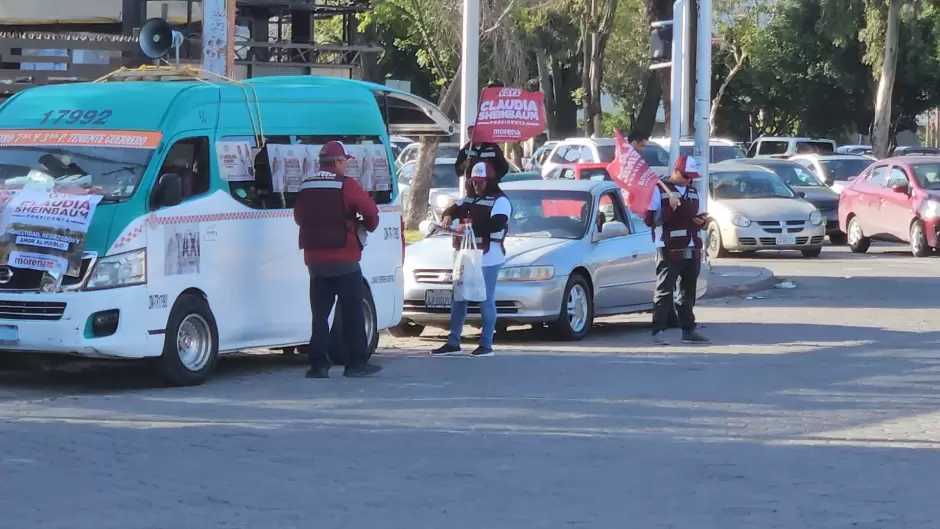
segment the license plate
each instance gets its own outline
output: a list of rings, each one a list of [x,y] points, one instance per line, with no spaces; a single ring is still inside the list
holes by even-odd
[[[782,234],[776,236],[776,245],[796,245],[796,236],[788,234]]]
[[[452,305],[452,292],[449,290],[428,290],[426,293],[426,307],[430,309],[450,309]]]
[[[19,342],[18,327],[14,325],[0,325],[0,344],[11,344]]]

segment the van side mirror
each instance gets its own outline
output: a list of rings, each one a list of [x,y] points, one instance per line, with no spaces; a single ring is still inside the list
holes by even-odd
[[[891,186],[891,190],[896,193],[904,194],[908,194],[909,192],[909,188],[907,184],[896,184]]]
[[[159,177],[151,195],[151,210],[155,210],[180,204],[182,199],[182,182],[180,176],[172,173],[167,173]]]

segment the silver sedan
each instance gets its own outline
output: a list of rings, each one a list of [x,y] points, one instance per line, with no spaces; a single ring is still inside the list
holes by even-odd
[[[651,311],[655,281],[655,248],[648,228],[625,209],[621,191],[610,181],[536,181],[509,182],[501,186],[513,204],[513,211],[506,246],[507,259],[499,274],[496,299],[499,326],[523,324],[548,325],[563,339],[580,339],[587,335],[595,317]],[[453,255],[450,235],[432,235],[407,247],[404,266],[405,286],[403,321],[391,332],[398,335],[419,335],[425,326],[448,327],[450,314]],[[472,325],[480,325],[480,310],[471,303],[467,321]],[[698,286],[698,296],[705,292],[708,266],[704,266]]]

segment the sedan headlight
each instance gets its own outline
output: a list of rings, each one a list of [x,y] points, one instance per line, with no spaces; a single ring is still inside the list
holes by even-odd
[[[751,225],[751,220],[746,216],[740,213],[734,213],[731,217],[731,221],[733,225],[740,227],[747,227]]]
[[[86,286],[86,290],[109,288],[137,285],[146,283],[146,248],[105,257],[99,259],[94,268]]]
[[[930,219],[940,218],[940,202],[933,200],[928,200],[925,204],[923,210],[923,217]]]
[[[817,226],[823,222],[823,218],[821,214],[818,210],[814,209],[809,216],[809,220],[812,225]]]
[[[554,267],[550,266],[521,266],[519,267],[510,267],[502,268],[499,272],[498,281],[542,281],[554,278]]]

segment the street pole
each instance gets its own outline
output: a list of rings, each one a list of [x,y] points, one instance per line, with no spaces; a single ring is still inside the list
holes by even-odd
[[[699,0],[697,42],[696,69],[696,94],[694,138],[694,153],[700,164],[701,181],[699,190],[702,211],[708,211],[708,202],[710,186],[709,163],[710,152],[709,143],[711,133],[709,123],[711,95],[712,27],[712,0]]]
[[[463,44],[461,66],[462,70],[461,85],[461,122],[460,141],[461,146],[471,139],[467,135],[467,127],[475,121],[478,104],[478,95],[479,85],[478,80],[479,58],[480,0],[464,0],[462,35]]]
[[[688,0],[675,0],[673,6],[673,18],[672,29],[673,35],[671,56],[672,64],[670,74],[670,119],[669,134],[670,138],[669,149],[669,168],[674,167],[680,152],[680,148],[682,109],[682,100],[685,99],[682,94],[683,78],[686,70],[682,68],[682,57],[683,41],[686,33],[685,26],[685,19],[683,15]]]
[[[203,0],[203,30],[202,34],[203,46],[203,55],[202,68],[218,75],[229,76],[233,75],[235,8],[235,0]]]
[[[691,81],[693,77],[693,71],[691,67],[691,42],[692,38],[691,5],[690,1],[696,0],[683,1],[681,13],[682,17],[681,36],[682,34],[681,59],[681,105],[681,136],[685,138],[689,137],[691,128],[690,109],[690,99]]]

